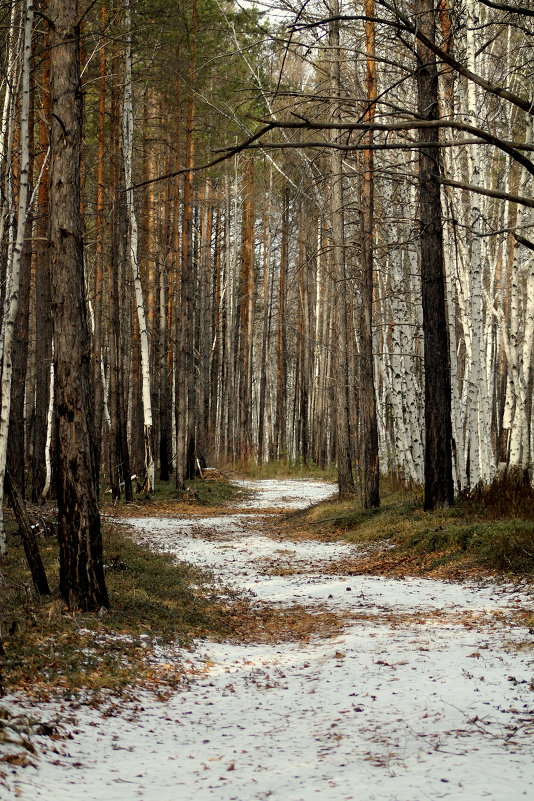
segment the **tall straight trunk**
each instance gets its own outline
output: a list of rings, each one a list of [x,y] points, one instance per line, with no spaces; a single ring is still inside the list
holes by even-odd
[[[27,368],[28,364],[31,268],[32,256],[31,252],[32,216],[30,212],[26,224],[26,228],[20,264],[19,299],[12,354],[12,386],[8,441],[8,451],[7,464],[9,472],[23,499],[26,494],[26,475],[25,464],[26,442],[26,418],[25,409]],[[30,105],[30,117],[29,132],[33,130],[33,113]],[[29,168],[29,175],[32,176],[33,158],[30,153]]]
[[[169,481],[170,466],[172,447],[172,429],[170,415],[171,399],[169,389],[169,374],[168,353],[170,345],[169,338],[170,321],[168,317],[169,311],[169,274],[168,267],[161,269],[159,277],[159,310],[160,318],[159,325],[160,339],[159,362],[159,468],[160,481]]]
[[[145,491],[150,492],[154,489],[155,471],[153,443],[153,431],[149,343],[147,317],[141,279],[138,249],[138,226],[134,200],[133,179],[133,136],[134,126],[132,84],[132,29],[130,0],[125,0],[124,7],[125,15],[126,37],[124,83],[123,110],[122,117],[124,170],[129,224],[129,257],[135,292],[135,300],[139,330],[141,361],[142,391],[143,408]]]
[[[280,254],[278,304],[277,337],[276,386],[276,407],[274,441],[275,457],[279,459],[286,456],[287,441],[286,437],[287,423],[287,333],[286,328],[287,294],[286,290],[288,267],[289,231],[289,188],[284,186],[282,197],[281,249]]]
[[[193,174],[190,170],[194,161],[194,142],[193,129],[195,108],[194,95],[194,88],[196,57],[196,0],[192,1],[192,10],[187,99],[184,163],[186,170],[183,181],[183,208],[181,246],[181,258],[177,291],[176,334],[177,345],[176,364],[176,389],[175,393],[177,438],[176,457],[176,487],[184,490],[186,477],[191,477],[188,473],[188,456],[194,449],[194,406],[192,402],[194,390],[194,363],[193,356],[194,334],[194,321],[193,294],[194,284],[193,243]]]
[[[260,379],[258,409],[258,460],[260,464],[264,461],[265,443],[266,402],[269,366],[268,359],[268,345],[270,336],[272,313],[272,287],[273,283],[270,279],[271,245],[271,218],[272,174],[272,166],[269,171],[269,187],[265,204],[263,208],[263,301],[262,328],[262,340],[260,360]]]
[[[379,484],[379,458],[373,347],[373,249],[374,227],[374,184],[373,133],[371,129],[366,135],[368,147],[363,154],[364,169],[362,193],[362,221],[360,335],[360,405],[361,461],[364,508],[378,507],[380,503]],[[374,0],[365,0],[365,27],[367,66],[366,82],[367,86],[367,108],[364,118],[365,122],[372,123],[374,119],[377,85],[375,43]]]
[[[149,360],[155,375],[151,375],[151,400],[153,424],[153,443],[159,443],[159,382],[156,378],[156,371],[158,367],[160,346],[159,335],[159,276],[160,270],[158,225],[160,204],[158,194],[158,184],[150,182],[144,191],[143,225],[141,232],[139,254],[141,265],[140,271],[145,290],[147,323],[149,342]],[[143,147],[144,179],[152,181],[158,172],[158,146],[151,131],[159,112],[154,93],[151,88],[146,88],[144,95],[143,113],[144,121],[144,140]]]
[[[452,465],[452,434],[449,341],[445,297],[445,278],[443,252],[443,230],[439,178],[441,167],[440,162],[439,133],[437,129],[428,129],[420,132],[420,141],[434,141],[437,146],[421,148],[419,152],[419,195],[422,301],[423,313],[425,387],[425,490],[424,507],[428,510],[450,506],[454,501],[454,491]],[[435,120],[439,118],[438,95],[438,74],[435,55],[419,41],[417,45],[418,66],[416,74],[418,110],[421,120]],[[434,0],[421,0],[418,7],[421,11],[418,20],[419,29],[433,42],[435,37]]]
[[[37,503],[41,500],[46,478],[46,448],[52,350],[52,323],[51,312],[49,248],[47,243],[48,225],[48,172],[49,138],[48,129],[50,113],[48,35],[45,31],[43,62],[41,78],[41,113],[39,121],[39,146],[38,171],[42,176],[38,189],[34,252],[35,268],[35,392],[33,432],[32,485],[32,500]]]
[[[99,59],[98,92],[97,155],[97,168],[95,236],[96,240],[94,294],[93,366],[94,414],[97,475],[99,479],[102,448],[102,433],[104,414],[104,387],[102,363],[103,355],[103,326],[104,249],[105,227],[105,177],[104,173],[106,138],[106,89],[107,57],[105,44],[101,41]],[[100,19],[103,31],[106,26],[108,15],[106,4],[103,4]]]
[[[13,142],[16,127],[15,122],[16,113],[17,91],[20,75],[19,67],[21,60],[18,56],[20,49],[20,32],[17,39],[14,35],[18,27],[17,22],[18,5],[12,2],[9,26],[5,44],[6,71],[5,78],[5,87],[0,124],[0,176],[2,183],[0,194],[1,203],[0,208],[0,244],[6,250],[7,262],[11,257],[13,235],[8,236],[8,242],[5,244],[5,233],[12,227],[14,214],[13,202],[12,169]],[[6,265],[3,259],[0,263],[0,303],[3,309],[5,301],[6,279]]]
[[[239,298],[239,460],[245,462],[250,458],[252,449],[252,337],[254,286],[254,237],[255,225],[254,180],[254,163],[252,157],[248,157],[245,163],[243,181],[243,210],[240,273]]]
[[[172,374],[172,304],[174,299],[171,288],[174,280],[171,254],[173,248],[175,232],[174,211],[177,205],[174,200],[174,181],[169,181],[166,186],[165,199],[165,210],[171,210],[169,217],[161,231],[161,241],[166,251],[161,255],[162,263],[159,273],[158,301],[159,321],[158,325],[159,333],[159,358],[158,371],[156,379],[159,384],[159,403],[158,407],[159,417],[158,433],[159,475],[161,481],[169,481],[171,466],[172,442],[172,397],[170,381]]]
[[[220,418],[222,379],[221,375],[222,365],[223,334],[222,325],[222,251],[223,247],[222,224],[222,194],[219,187],[216,197],[216,217],[214,227],[214,265],[212,315],[212,335],[213,341],[210,371],[210,413],[208,435],[212,443],[214,457],[217,459],[219,454]]]
[[[296,428],[295,446],[296,456],[301,458],[304,464],[308,463],[309,453],[309,358],[310,324],[309,288],[308,284],[309,266],[311,259],[308,238],[310,226],[306,216],[307,210],[302,200],[299,215],[299,277],[297,316],[297,362],[295,370],[295,392]]]
[[[343,196],[343,165],[341,151],[333,148],[330,163],[331,194],[332,198],[331,227],[332,256],[335,285],[335,297],[336,349],[337,363],[334,377],[336,404],[336,447],[338,474],[338,488],[340,497],[354,496],[355,490],[352,468],[350,418],[349,372],[349,348],[346,263]],[[331,51],[331,89],[334,99],[333,119],[336,124],[342,121],[338,98],[341,92],[341,60],[339,22],[339,0],[333,0],[332,7],[333,20],[330,25],[329,40]]]
[[[27,221],[30,172],[30,80],[31,42],[34,16],[32,3],[28,0],[25,11],[20,123],[20,146],[21,150],[19,174],[19,184],[16,233],[6,277],[6,302],[2,330],[0,428],[0,555],[8,551],[3,519],[4,482],[6,469],[8,436],[10,416],[13,367],[14,336],[19,306],[20,275]],[[6,169],[10,169],[10,165],[6,164]],[[24,459],[24,450],[20,456]]]
[[[212,464],[213,447],[209,438],[210,400],[210,358],[213,340],[212,331],[212,243],[214,210],[213,205],[213,195],[211,181],[206,179],[201,214],[201,232],[199,248],[199,279],[198,283],[199,319],[198,349],[199,355],[198,381],[197,444],[198,457],[202,465]]]
[[[108,385],[108,401],[110,420],[110,438],[108,454],[109,466],[109,477],[113,500],[120,499],[124,487],[124,497],[127,502],[132,500],[133,496],[131,477],[130,452],[128,447],[125,384],[125,372],[130,366],[124,362],[122,341],[124,337],[122,314],[124,307],[129,308],[129,297],[125,300],[119,288],[124,281],[126,269],[126,246],[128,226],[123,188],[124,177],[121,160],[120,106],[119,86],[113,85],[111,94],[110,115],[110,144],[109,195],[111,202],[109,225],[110,238],[109,269],[106,275],[102,275],[102,282],[106,279],[107,293],[109,298],[108,325],[109,346]],[[112,69],[115,74],[119,74],[121,58],[118,49],[114,49],[112,56]]]
[[[82,227],[80,211],[80,165],[82,122],[82,96],[80,81],[78,9],[76,0],[50,0],[48,11],[50,22],[51,128],[51,155],[49,197],[51,271],[52,275],[52,305],[54,317],[54,346],[56,429],[56,460],[55,477],[58,511],[58,535],[60,550],[60,591],[70,609],[92,610],[109,605],[103,570],[101,529],[96,490],[89,354],[90,346],[85,297]]]

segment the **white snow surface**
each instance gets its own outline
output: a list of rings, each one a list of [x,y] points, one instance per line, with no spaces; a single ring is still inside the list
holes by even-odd
[[[321,574],[321,566],[357,551],[354,546],[333,543],[276,541],[262,534],[259,517],[248,514],[198,520],[128,519],[139,539],[214,571],[223,583],[257,597],[257,601],[366,615],[359,620],[347,618],[347,626],[340,636],[301,643],[249,644],[198,642],[191,652],[176,647],[162,649],[158,657],[165,662],[185,661],[191,671],[191,683],[161,702],[144,690],[132,701],[114,706],[113,717],[84,705],[68,710],[72,739],[52,745],[46,737],[32,738],[42,753],[35,768],[13,769],[6,786],[0,785],[0,799],[22,798],[61,801],[178,801],[185,798],[195,801],[308,801],[320,797],[322,801],[405,801],[534,799],[534,714],[532,634],[493,614],[529,605],[531,599],[511,586]],[[257,495],[245,503],[251,509],[306,505],[330,494],[333,486],[317,482],[273,481],[251,483]],[[299,575],[265,575],[266,566],[299,565]],[[59,705],[51,703],[38,710],[41,720],[57,716]],[[15,711],[24,707],[23,699],[11,697],[6,703]],[[479,621],[481,625],[462,626],[462,612]],[[404,623],[395,613],[421,613]],[[452,614],[424,619],[435,610]]]

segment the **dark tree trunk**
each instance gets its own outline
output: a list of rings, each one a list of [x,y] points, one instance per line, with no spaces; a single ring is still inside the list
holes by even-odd
[[[8,470],[6,474],[6,488],[13,511],[18,524],[24,550],[36,592],[41,596],[50,595],[50,591],[44,566],[41,557],[35,532],[27,515],[21,491],[17,483]]]
[[[349,390],[349,311],[347,299],[347,283],[344,210],[343,201],[343,163],[341,151],[333,150],[330,163],[332,208],[331,215],[331,234],[335,287],[335,328],[336,372],[334,377],[335,387],[336,427],[336,451],[338,474],[338,489],[340,498],[355,496],[351,447],[351,394]],[[332,49],[331,80],[333,97],[341,96],[341,59],[339,23],[339,1],[335,0],[332,6],[333,16],[329,34],[329,44]],[[336,124],[341,121],[340,102],[336,101],[333,117]]]
[[[185,489],[185,479],[194,476],[194,412],[194,311],[193,302],[194,280],[193,247],[193,173],[189,171],[184,174],[183,183],[183,210],[181,240],[182,248],[180,266],[177,277],[176,351],[175,388],[175,407],[177,439],[176,458],[176,485],[179,490]],[[184,154],[184,162],[187,169],[193,167],[194,157],[194,130],[195,102],[194,89],[196,54],[196,2],[193,0],[191,12],[191,34],[190,38]]]
[[[133,497],[129,451],[127,439],[127,432],[124,373],[126,368],[123,344],[124,337],[121,312],[123,304],[120,286],[125,284],[124,277],[121,273],[121,266],[126,264],[125,244],[127,236],[127,224],[124,194],[121,190],[124,184],[120,154],[119,103],[116,89],[114,89],[111,105],[111,128],[112,154],[110,166],[110,192],[112,203],[110,221],[111,241],[109,280],[109,406],[111,429],[109,456],[110,482],[113,500],[119,500],[123,488],[125,500],[129,502]],[[115,55],[114,62],[117,69],[119,59]]]
[[[160,302],[159,300],[160,322],[159,381],[159,472],[161,481],[168,481],[170,476],[170,462],[172,446],[172,432],[170,416],[171,395],[170,395],[168,362],[170,321],[169,316],[169,275],[168,268],[160,270],[159,283]]]
[[[39,122],[39,148],[38,169],[43,172],[38,191],[38,211],[36,216],[34,253],[35,269],[35,395],[33,429],[32,488],[31,498],[35,502],[39,502],[45,485],[46,477],[45,456],[50,389],[50,371],[52,352],[52,333],[49,252],[46,241],[48,232],[48,167],[45,162],[49,140],[48,125],[50,106],[49,83],[49,55],[43,55],[43,63],[41,79],[41,114]],[[47,34],[43,46],[46,54],[48,43]]]
[[[51,150],[49,191],[50,253],[54,338],[56,449],[55,477],[58,509],[58,535],[60,551],[60,592],[70,608],[87,611],[109,606],[103,571],[101,525],[97,502],[90,377],[90,342],[86,311],[82,230],[80,210],[80,159],[82,124],[82,97],[80,79],[78,8],[76,0],[50,0],[48,10],[50,23],[51,127]]]
[[[361,432],[361,459],[364,508],[371,508],[380,506],[379,479],[379,449],[374,370],[373,345],[373,253],[374,217],[373,132],[369,131],[366,136],[369,148],[364,151],[364,171],[362,193],[362,260],[360,330],[360,410]],[[364,121],[372,123],[374,115],[374,105],[377,95],[377,86],[375,53],[374,0],[365,0],[366,26],[367,74],[367,92],[368,106]]]
[[[421,237],[421,272],[423,315],[425,383],[425,510],[452,506],[454,499],[452,460],[451,388],[448,326],[446,310],[441,203],[438,179],[440,172],[440,151],[438,145],[439,134],[437,129],[427,129],[419,133],[421,141],[435,140],[436,148],[422,148],[419,153],[419,190]],[[438,98],[438,74],[435,56],[419,42],[417,49],[419,64],[417,71],[418,112],[421,119],[434,120],[439,117]],[[420,28],[433,42],[435,34],[434,0],[422,0],[417,7],[422,10],[417,22]]]
[[[248,157],[245,165],[243,179],[243,211],[241,253],[239,295],[239,423],[239,458],[244,464],[251,457],[252,447],[252,379],[251,375],[252,355],[253,300],[254,292],[254,232],[255,228],[254,173],[254,163],[252,157]]]

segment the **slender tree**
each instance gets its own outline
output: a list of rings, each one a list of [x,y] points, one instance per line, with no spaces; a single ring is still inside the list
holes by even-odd
[[[374,372],[373,337],[373,242],[375,234],[374,207],[374,173],[373,131],[369,130],[365,136],[369,146],[364,152],[364,171],[362,189],[362,243],[360,327],[360,421],[363,482],[363,504],[365,509],[380,506],[379,481],[379,467],[378,434]],[[364,10],[367,18],[365,22],[366,54],[366,64],[367,106],[364,119],[371,124],[374,118],[377,88],[374,10],[374,0],[365,0]]]
[[[443,251],[443,229],[439,177],[441,170],[438,128],[434,127],[420,132],[421,142],[432,142],[434,146],[421,148],[419,152],[419,196],[421,279],[422,286],[425,386],[425,507],[428,510],[452,505],[454,498],[452,467],[452,431],[449,341],[445,297],[445,275]],[[419,40],[417,47],[418,66],[416,71],[418,112],[422,120],[439,120],[438,73],[435,54]],[[435,11],[434,0],[419,0],[418,27],[432,43],[435,39]]]

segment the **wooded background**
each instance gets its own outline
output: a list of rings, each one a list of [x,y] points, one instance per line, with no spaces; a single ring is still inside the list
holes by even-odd
[[[172,474],[178,488],[201,467],[281,459],[338,466],[340,494],[359,494],[366,507],[379,504],[379,472],[425,487],[426,508],[452,503],[453,494],[492,480],[500,466],[530,467],[533,450],[534,237],[532,233],[534,13],[529,6],[485,0],[350,0],[281,0],[255,7],[228,0],[126,0],[11,2],[0,2],[0,139],[2,356],[0,430],[0,486],[6,469],[24,495],[36,502],[64,491],[67,517],[90,521],[98,511],[69,505],[68,481],[52,480],[53,464],[61,474],[73,453],[86,452],[85,468],[77,461],[75,482],[94,480],[94,496],[110,487],[114,498],[132,498],[132,474],[149,489]]]

